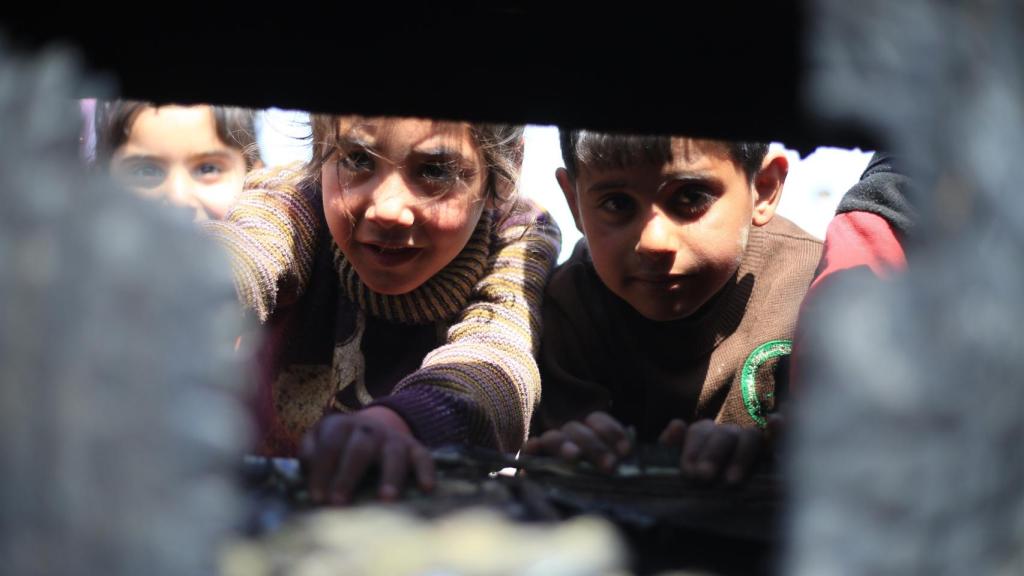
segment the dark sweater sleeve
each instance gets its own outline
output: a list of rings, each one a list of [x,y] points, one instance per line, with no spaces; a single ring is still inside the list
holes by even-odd
[[[859,181],[842,198],[837,208],[836,215],[854,212],[866,212],[880,216],[888,223],[902,240],[913,232],[916,214],[910,202],[910,179],[906,175],[899,172],[899,167],[893,156],[882,152],[875,152]]]
[[[470,422],[479,412],[469,399],[435,387],[427,386],[417,386],[376,400],[373,404],[387,407],[400,414],[410,427],[414,435],[429,446],[466,443],[470,435]],[[496,439],[488,426],[477,426],[485,432],[474,440],[476,445],[491,446],[496,445]]]
[[[541,402],[532,429],[533,435],[557,427],[571,420],[577,420],[596,410],[610,411],[612,391],[601,383],[600,375],[604,370],[607,353],[601,350],[599,337],[608,328],[600,325],[596,316],[588,277],[579,261],[582,257],[582,250],[578,248],[571,259],[556,274],[549,285],[542,309],[544,329],[538,362],[541,374],[542,386]]]

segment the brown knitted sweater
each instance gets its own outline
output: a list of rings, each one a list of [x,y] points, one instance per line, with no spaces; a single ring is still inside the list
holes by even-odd
[[[605,287],[595,272],[584,241],[579,242],[571,258],[555,271],[547,288],[543,309],[543,333],[540,360],[542,396],[535,432],[581,418],[595,410],[607,411],[625,424],[634,426],[641,441],[654,441],[672,417],[692,421],[705,418],[743,425],[764,425],[764,415],[775,407],[775,372],[781,358],[789,354],[799,307],[819,259],[822,243],[786,219],[776,216],[767,226],[751,228],[747,249],[737,274],[707,305],[687,319],[660,323],[646,319]]]

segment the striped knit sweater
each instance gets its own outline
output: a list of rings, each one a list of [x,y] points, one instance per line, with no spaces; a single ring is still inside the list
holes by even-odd
[[[448,266],[410,294],[383,296],[367,288],[332,240],[325,221],[319,187],[302,181],[298,168],[256,172],[247,180],[245,192],[223,221],[204,224],[205,230],[231,250],[237,290],[242,303],[258,315],[264,336],[258,354],[261,380],[256,401],[262,451],[269,454],[292,454],[302,434],[327,412],[356,410],[371,404],[387,406],[401,415],[424,444],[471,443],[513,452],[523,443],[540,396],[540,378],[535,359],[540,337],[540,306],[545,283],[559,251],[560,233],[550,216],[527,201],[500,219],[485,211],[467,246]]]

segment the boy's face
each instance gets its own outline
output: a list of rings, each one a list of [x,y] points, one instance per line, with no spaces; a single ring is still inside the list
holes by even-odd
[[[137,116],[131,127],[128,139],[114,151],[111,161],[111,174],[124,185],[143,196],[163,199],[171,203],[195,209],[197,218],[222,218],[230,205],[242,189],[246,173],[245,159],[240,151],[222,142],[217,134],[213,112],[208,105],[194,106],[175,106],[145,107]]]
[[[722,144],[674,138],[672,142],[673,159],[663,165],[638,164],[626,168],[592,169],[581,165],[574,184],[563,169],[557,175],[575,218],[588,243],[595,268],[605,285],[649,320],[664,321],[685,318],[696,312],[724,287],[737,270],[744,254],[750,225],[765,225],[773,216],[788,167],[784,156],[769,157],[752,183]]]
[[[360,119],[340,118],[339,122],[340,138],[337,151],[324,163],[321,173],[324,211],[332,237],[365,284],[378,293],[394,295],[410,292],[424,283],[454,260],[469,241],[484,209],[484,187],[487,175],[485,164],[468,125],[415,119]]]

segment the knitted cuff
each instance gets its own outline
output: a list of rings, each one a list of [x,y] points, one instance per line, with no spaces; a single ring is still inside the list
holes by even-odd
[[[429,386],[412,386],[374,401],[371,405],[383,406],[393,410],[405,420],[416,437],[427,446],[436,446],[455,443],[467,443],[469,439],[465,402],[451,393]]]

